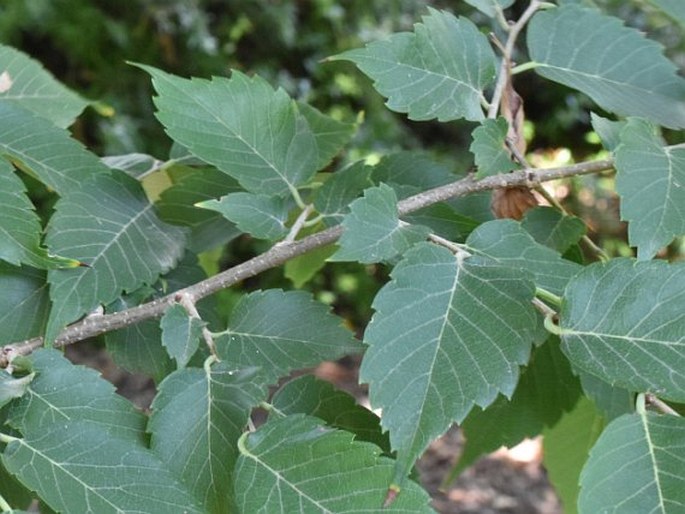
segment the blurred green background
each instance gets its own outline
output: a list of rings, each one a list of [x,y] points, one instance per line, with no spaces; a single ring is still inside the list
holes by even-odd
[[[365,123],[356,143],[359,148],[383,150],[427,146],[443,151],[464,153],[463,142],[469,143],[470,124],[412,123],[383,109],[383,99],[370,88],[370,82],[347,63],[321,63],[326,57],[402,30],[410,30],[430,6],[467,16],[487,31],[499,29],[466,2],[459,0],[191,0],[4,0],[0,5],[0,42],[21,49],[43,63],[56,77],[91,100],[99,100],[114,108],[114,116],[102,117],[91,109],[74,128],[75,135],[100,154],[107,155],[139,151],[164,157],[170,143],[153,117],[150,81],[145,73],[126,64],[126,60],[144,63],[184,76],[228,75],[230,68],[259,74],[293,96],[337,117],[354,119],[360,110],[365,111]],[[518,78],[516,85],[526,100],[526,111],[536,130],[532,147],[565,146],[585,154],[597,149],[583,137],[589,130],[588,99],[555,84],[544,83],[530,72]],[[664,44],[670,57],[682,67],[685,62],[682,28],[643,0],[587,0],[580,3],[599,5]],[[512,19],[528,4],[519,0],[510,11]]]

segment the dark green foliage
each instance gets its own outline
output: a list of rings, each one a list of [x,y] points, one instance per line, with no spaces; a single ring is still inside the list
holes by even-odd
[[[569,512],[680,512],[685,506],[682,472],[685,427],[674,402],[685,402],[685,269],[683,263],[685,156],[678,128],[685,126],[685,81],[675,72],[678,46],[670,40],[667,52],[655,41],[670,30],[647,36],[636,30],[683,17],[671,1],[655,0],[644,16],[608,0],[595,10],[570,0],[553,5],[497,0],[451,2],[332,0],[146,1],[120,2],[5,2],[0,9],[0,459],[0,510],[25,509],[35,496],[48,512],[205,512],[214,514],[290,512],[431,512],[428,495],[412,477],[412,468],[425,449],[454,423],[461,423],[468,443],[453,476],[492,449],[543,433],[550,476]],[[150,411],[138,410],[95,371],[70,362],[57,348],[94,338],[120,367],[152,377],[157,387]],[[493,220],[492,189],[533,187],[553,205],[528,210],[521,220]],[[341,358],[357,364],[373,413],[334,385],[313,377],[312,369]],[[607,234],[598,214],[568,213],[557,201],[574,210],[587,204],[615,225],[626,220],[628,233]],[[516,99],[501,61],[515,60],[513,84],[530,116],[513,122]],[[528,138],[528,154],[513,156],[507,140],[513,132]],[[615,172],[581,181],[579,174],[610,172]],[[599,250],[586,234],[607,245]]]

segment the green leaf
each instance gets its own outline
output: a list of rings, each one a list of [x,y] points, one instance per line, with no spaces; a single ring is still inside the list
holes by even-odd
[[[540,206],[529,210],[525,214],[521,222],[521,226],[539,243],[552,249],[561,254],[563,254],[580,241],[586,232],[586,225],[580,218],[570,215],[565,215],[558,210],[551,207],[544,206]]]
[[[0,459],[0,494],[10,505],[14,506],[14,510],[10,510],[8,514],[21,514],[25,512],[29,514],[29,510],[25,511],[17,510],[18,507],[28,509],[34,498],[34,494],[25,487],[5,469]]]
[[[655,128],[646,121],[638,119],[630,119],[620,135],[621,143],[615,150],[615,164],[618,172],[616,180],[616,189],[621,197],[621,217],[629,222],[628,229],[629,242],[638,248],[638,258],[643,259],[650,259],[664,246],[668,244],[677,236],[685,234],[685,148],[663,146],[663,142],[655,133]]]
[[[334,119],[322,113],[315,108],[303,102],[298,101],[297,104],[299,110],[307,121],[311,130],[315,137],[319,155],[316,169],[320,170],[327,166],[341,150],[352,138],[357,128],[356,124],[343,122]]]
[[[61,420],[46,431],[34,432],[30,436],[10,442],[2,454],[2,461],[8,470],[30,488],[37,491],[41,498],[57,511],[111,513],[130,512],[163,513],[176,512],[201,513],[191,496],[171,475],[164,465],[147,449],[129,440],[103,434],[102,427],[86,421]]]
[[[642,414],[624,415],[608,425],[591,451],[590,456],[581,474],[580,481],[581,489],[578,505],[580,513],[617,512],[646,512],[677,513],[685,510],[685,476],[682,471],[685,458],[685,419],[677,416],[661,415],[648,412]]]
[[[335,261],[357,261],[363,263],[372,263],[390,259],[400,255],[414,244],[425,239],[430,231],[426,227],[412,226],[400,221],[397,208],[397,197],[393,189],[389,185],[382,184],[377,187],[366,189],[363,197],[356,200],[350,204],[350,212],[343,220],[343,233],[338,242],[340,249],[328,260]]]
[[[481,225],[471,233],[467,241],[467,246],[496,261],[501,265],[528,271],[534,275],[535,284],[539,287],[558,295],[561,295],[566,285],[571,278],[583,268],[578,264],[562,259],[560,255],[551,249],[536,242],[530,234],[524,230],[520,224],[512,220],[495,220]]]
[[[423,23],[416,23],[414,33],[397,33],[382,41],[373,42],[364,48],[345,52],[330,59],[352,61],[366,74],[374,80],[374,86],[380,94],[388,98],[387,107],[394,111],[407,114],[411,120],[431,120],[448,121],[463,118],[473,121],[481,121],[484,117],[481,106],[482,92],[495,78],[496,59],[487,39],[472,22],[465,18],[456,18],[450,13],[429,8],[429,15],[423,17]]]
[[[583,390],[587,396],[591,399],[607,421],[610,421],[624,414],[631,413],[635,411],[635,393],[622,388],[616,387],[586,372],[582,371],[578,373]]]
[[[0,44],[0,72],[4,86],[0,92],[0,102],[15,104],[30,110],[60,127],[65,128],[72,124],[74,120],[88,104],[82,97],[68,89],[59,82],[39,63],[25,54],[13,48]]]
[[[204,208],[216,211],[230,221],[234,222],[239,229],[259,239],[274,240],[280,239],[288,233],[287,221],[289,212],[293,206],[291,202],[283,198],[265,195],[242,192],[227,194],[219,200],[208,200],[196,205]]]
[[[564,295],[560,317],[560,328],[564,351],[575,366],[596,376],[607,382],[634,391],[650,391],[674,401],[685,401],[685,353],[682,346],[685,323],[685,263],[669,264],[663,261],[640,262],[629,259],[615,259],[607,263],[596,263],[587,267],[569,282]]]
[[[189,368],[175,372],[164,380],[152,406],[153,414],[149,426],[152,450],[187,487],[209,513],[234,512],[232,475],[235,462],[238,456],[236,444],[248,420],[251,409],[267,396],[267,390],[262,377],[254,370],[236,370],[224,363],[216,363],[203,369]]]
[[[579,480],[580,474],[589,454],[590,450],[604,428],[605,422],[590,400],[582,397],[571,412],[563,416],[557,424],[544,430],[543,441],[544,448],[543,461],[551,481],[563,504],[565,514],[575,514],[577,510],[577,501],[579,490]]]
[[[443,237],[451,241],[464,242],[469,234],[479,225],[479,222],[471,218],[458,213],[452,206],[446,203],[438,203],[416,211],[404,216],[403,219],[413,224],[426,226],[435,234]]]
[[[16,267],[0,262],[0,315],[0,344],[10,343],[25,340],[39,335],[43,331],[50,307],[46,272],[28,267]]]
[[[643,37],[638,30],[624,26],[620,19],[577,5],[566,5],[558,8],[540,11],[533,17],[528,27],[527,40],[530,57],[537,65],[534,70],[544,77],[581,91],[589,96],[604,109],[623,116],[642,116],[664,126],[675,129],[685,127],[685,79],[678,76],[676,66],[663,55],[663,48],[658,44]]]
[[[161,320],[160,324],[162,331],[162,344],[166,348],[169,355],[176,360],[179,369],[184,368],[195,353],[198,350],[202,331],[206,324],[200,319],[191,317],[183,306],[179,304],[174,304],[166,310]]]
[[[216,349],[221,360],[234,363],[241,368],[255,366],[261,367],[271,383],[293,370],[314,366],[325,360],[334,360],[348,354],[361,352],[361,344],[353,338],[351,333],[340,325],[341,320],[330,314],[327,306],[314,301],[309,294],[301,291],[284,292],[280,290],[273,289],[265,291],[259,291],[243,296],[234,309],[229,322],[229,328],[215,337]]]
[[[73,421],[87,421],[98,427],[101,434],[110,433],[120,439],[126,439],[139,444],[143,443],[145,418],[131,403],[116,394],[113,385],[100,377],[96,371],[82,366],[73,365],[56,350],[48,349],[39,349],[31,355],[36,375],[23,396],[11,405],[7,422],[25,435],[46,433],[56,426]]]
[[[55,126],[32,112],[12,103],[0,101],[0,119],[4,120],[0,128],[0,152],[21,169],[28,170],[47,186],[61,195],[81,187],[84,182],[94,175],[107,173],[108,170],[95,155],[89,152],[78,142],[70,138],[68,132]]]
[[[490,17],[495,17],[498,9],[503,10],[509,7],[513,4],[515,0],[465,0],[466,2],[485,14]]]
[[[341,222],[344,214],[349,213],[349,204],[362,193],[362,191],[374,185],[370,179],[371,168],[362,161],[358,161],[332,174],[318,191],[314,201],[314,205],[317,211],[337,223]]]
[[[383,409],[382,424],[389,430],[393,449],[398,450],[398,472],[395,479],[400,481],[431,440],[444,432],[453,421],[461,422],[475,404],[485,407],[491,404],[499,392],[511,397],[518,380],[519,366],[528,361],[537,319],[531,303],[535,288],[527,273],[477,258],[464,258],[456,256],[446,249],[429,243],[420,243],[410,250],[392,272],[392,281],[383,287],[374,300],[375,314],[365,333],[365,341],[369,346],[361,366],[360,381],[369,383],[371,406]]]
[[[195,168],[172,167],[168,173],[174,184],[161,193],[159,200],[156,204],[161,219],[169,223],[180,225],[190,228],[190,233],[188,239],[188,249],[196,253],[200,253],[225,244],[229,242],[239,235],[240,231],[220,214],[209,210],[197,207],[197,203],[214,199],[220,196],[239,191],[240,187],[234,179],[214,168]]]
[[[40,238],[42,231],[39,219],[30,200],[26,194],[26,189],[22,181],[14,173],[11,165],[5,161],[0,159],[0,258],[14,265],[25,264],[38,268],[67,267],[78,267],[78,261],[51,256],[47,253],[46,249],[40,246]]]
[[[513,447],[527,437],[534,437],[540,434],[544,427],[552,426],[560,419],[564,412],[571,411],[578,400],[581,391],[579,381],[573,374],[568,361],[559,349],[559,341],[552,337],[549,341],[534,350],[528,367],[523,370],[520,381],[510,400],[501,395],[485,410],[473,409],[461,426],[466,439],[466,443],[457,465],[449,476],[455,477],[472,464],[482,455],[492,452],[502,446]]]
[[[386,508],[382,507],[392,475],[392,460],[379,457],[380,449],[372,444],[354,441],[351,433],[323,428],[318,419],[296,415],[270,421],[240,442],[241,454],[236,467],[236,495],[240,513],[249,514],[281,512],[341,513],[396,512],[426,513],[433,512],[428,504],[429,498],[426,492],[413,482],[408,482],[392,504]]]
[[[290,381],[277,391],[271,401],[272,406],[284,415],[303,414],[313,416],[325,421],[327,425],[336,428],[355,434],[355,440],[371,442],[380,447],[384,453],[391,453],[390,444],[387,432],[383,433],[380,424],[380,419],[372,412],[356,403],[354,397],[342,391],[337,390],[328,382],[318,379],[311,375],[306,375]]]
[[[152,77],[155,88],[159,95],[155,100],[158,111],[157,116],[173,139],[185,146],[195,155],[233,177],[247,190],[258,194],[283,195],[300,186],[307,184],[316,171],[320,156],[316,139],[306,119],[299,111],[295,102],[281,89],[275,90],[263,79],[257,76],[250,77],[234,69],[230,79],[215,76],[211,81],[197,78],[189,80],[174,76],[148,66],[142,66]]]
[[[116,364],[130,372],[141,373],[151,377],[157,383],[176,369],[174,362],[162,345],[162,333],[159,320],[147,320],[122,329],[106,333],[104,337],[107,350]],[[126,307],[122,304],[120,310]]]
[[[613,152],[620,143],[620,132],[626,126],[626,121],[613,121],[598,115],[593,112],[591,115],[591,122],[593,129],[599,136],[603,146],[608,151]]]
[[[438,162],[426,153],[405,151],[391,154],[383,157],[373,169],[372,174],[372,180],[377,184],[383,182],[393,187],[396,191],[398,198],[402,199],[418,192],[447,184],[460,178],[452,173],[447,165]],[[394,186],[409,186],[399,188]]]
[[[0,371],[0,408],[1,408],[13,399],[22,397],[25,393],[28,387],[35,375],[34,373],[20,377],[14,377],[4,369]]]
[[[481,125],[472,132],[473,141],[469,148],[475,158],[475,163],[478,169],[476,175],[478,179],[497,174],[519,169],[519,165],[511,160],[510,153],[507,148],[505,143],[509,125],[506,119],[500,117],[495,120],[491,119],[484,120]]]
[[[90,267],[67,270],[53,270],[49,271],[50,295],[53,304],[46,332],[46,341],[51,342],[65,325],[96,308],[98,304],[108,304],[124,291],[131,291],[145,283],[152,284],[160,274],[170,270],[182,255],[185,239],[184,231],[159,220],[152,205],[148,202],[138,182],[121,172],[97,176],[79,190],[66,194],[56,205],[55,212],[48,227],[47,243],[52,253],[77,258]],[[84,233],[89,236],[84,244]]]

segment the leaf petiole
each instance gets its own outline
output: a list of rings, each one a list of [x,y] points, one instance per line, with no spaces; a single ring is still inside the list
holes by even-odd
[[[237,442],[237,447],[240,454],[248,457],[255,458],[255,456],[247,449],[246,444],[246,440],[250,433],[249,431],[245,431],[239,438]]]
[[[538,67],[542,64],[534,61],[530,61],[530,62],[525,63],[512,67],[511,72],[512,76]]]
[[[553,304],[557,307],[561,307],[562,298],[542,288],[536,287],[535,296],[541,299],[549,302]]]
[[[0,442],[7,444],[14,441],[15,441],[20,439],[9,435],[8,434],[0,433]]]
[[[286,417],[286,414],[276,407],[268,402],[263,401],[259,403],[259,407],[260,407],[270,413],[274,413],[277,417],[282,418]]]
[[[318,214],[318,215],[311,219],[304,222],[303,227],[304,228],[306,228],[314,226],[321,222],[325,217],[323,214]]]
[[[635,404],[636,411],[639,415],[644,416],[645,416],[646,412],[646,403],[645,394],[643,393],[639,393],[636,398],[636,406]]]
[[[304,210],[307,206],[303,200],[299,192],[295,187],[290,184],[288,184],[288,188],[297,206],[302,210]]]
[[[544,319],[544,326],[547,331],[553,334],[558,336],[562,335],[563,331],[559,326],[554,323],[552,315],[547,315]]]

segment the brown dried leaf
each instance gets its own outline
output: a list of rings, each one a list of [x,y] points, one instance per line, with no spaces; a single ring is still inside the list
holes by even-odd
[[[509,75],[506,87],[504,89],[501,101],[501,114],[509,122],[509,128],[507,138],[513,142],[520,155],[525,155],[527,147],[524,135],[523,124],[524,126],[525,115],[523,107],[523,101],[520,95],[514,90],[511,78]]]
[[[528,187],[515,187],[498,189],[493,191],[491,201],[491,207],[493,212],[497,218],[511,218],[517,220],[521,219],[527,210],[538,205],[538,201]]]

